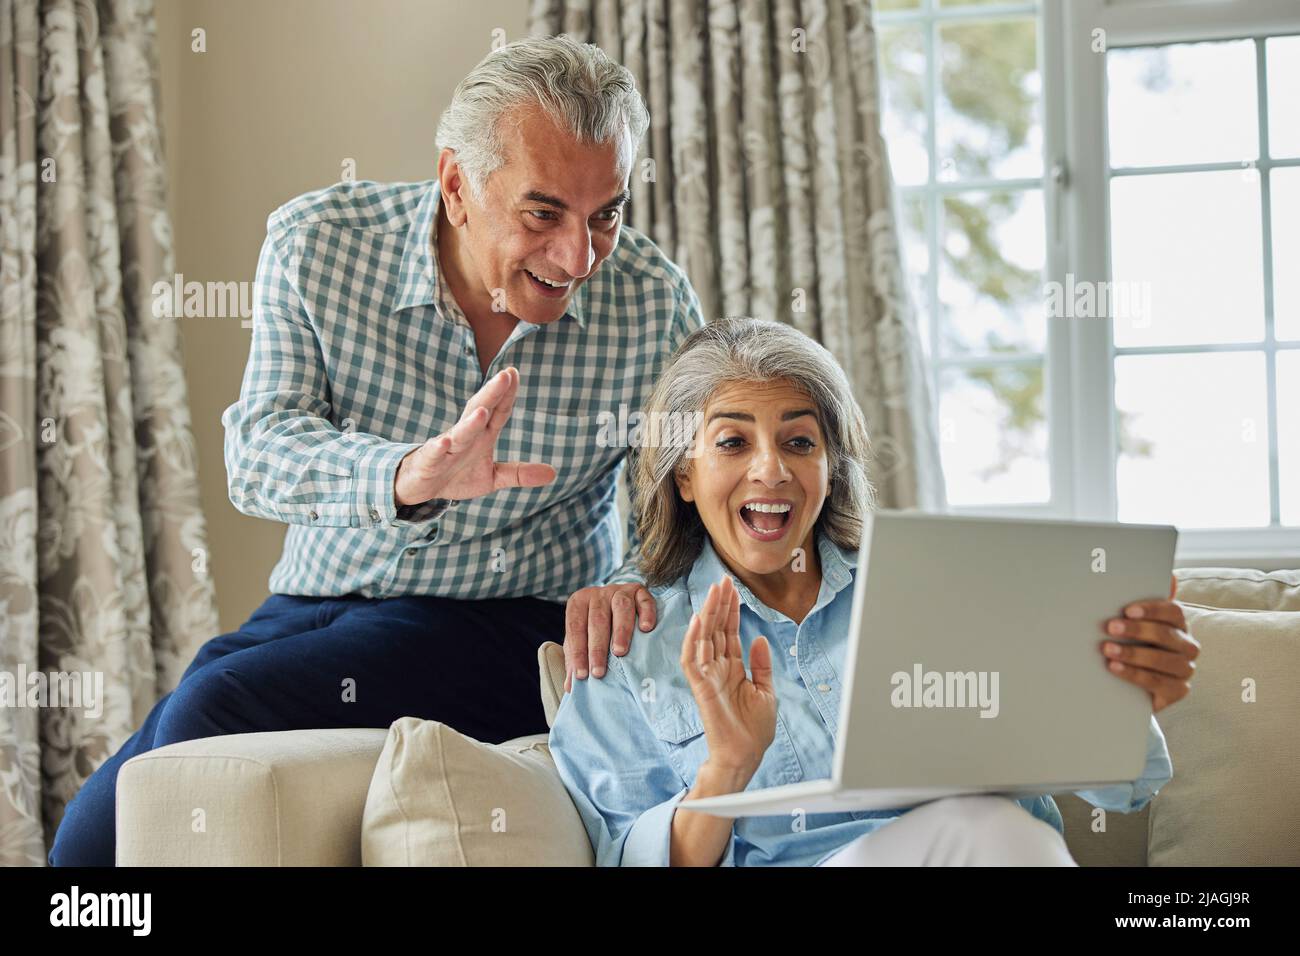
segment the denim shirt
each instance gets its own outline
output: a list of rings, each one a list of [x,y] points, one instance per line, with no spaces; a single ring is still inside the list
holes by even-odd
[[[657,626],[649,633],[635,633],[626,656],[610,656],[606,677],[573,681],[572,692],[564,696],[549,737],[552,756],[589,834],[598,865],[668,865],[672,817],[708,755],[702,722],[679,661],[682,641],[693,613],[701,607],[710,586],[728,572],[707,540],[691,570],[675,583],[653,590],[658,606]],[[800,625],[764,605],[732,574],[741,599],[740,639],[747,661],[753,640],[762,633],[771,643],[775,689],[779,704],[775,736],[747,790],[832,777],[857,555],[817,535],[823,580],[814,606]],[[721,865],[813,865],[908,811],[904,809],[743,817],[736,820]],[[1095,806],[1124,813],[1141,809],[1171,777],[1171,763],[1162,732],[1152,716],[1149,729],[1146,764],[1139,780],[1077,794]],[[1061,814],[1050,795],[1016,801],[1028,812],[1063,833]]]

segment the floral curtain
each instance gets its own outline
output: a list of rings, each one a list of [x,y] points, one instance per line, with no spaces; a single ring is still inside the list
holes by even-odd
[[[172,233],[166,209],[152,0],[0,0],[0,865],[41,865],[65,805],[92,770],[124,743],[162,693],[172,688],[200,643],[218,632],[214,593],[207,571],[205,528],[198,501],[195,453],[175,320],[152,318],[151,288],[173,274]]]
[[[849,0],[533,0],[528,31],[535,35],[567,34],[596,45],[634,72],[652,121],[631,177],[630,225],[647,234],[688,272],[706,316],[749,315],[787,321],[826,346],[844,366],[867,419],[875,455],[872,476],[882,507],[943,510],[946,500],[920,339],[902,271],[889,168],[880,128],[877,47],[869,3]]]

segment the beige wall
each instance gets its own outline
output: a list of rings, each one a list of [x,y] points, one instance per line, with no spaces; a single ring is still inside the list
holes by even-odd
[[[357,161],[356,178],[388,181],[433,177],[435,123],[460,78],[490,49],[494,29],[503,29],[507,40],[524,36],[528,0],[156,0],[165,140],[178,269],[187,281],[252,281],[268,213],[295,195],[339,181],[345,157]],[[225,481],[220,413],[237,398],[251,334],[236,318],[183,318],[182,339],[199,460],[201,491],[223,632],[237,628],[267,595],[267,577],[279,554],[284,526],[240,515],[228,502]],[[191,53],[191,30],[206,30],[206,53]]]

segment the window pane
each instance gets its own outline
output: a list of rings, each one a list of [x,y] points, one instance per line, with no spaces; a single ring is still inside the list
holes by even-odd
[[[942,347],[945,355],[1034,351],[1039,353],[1045,349],[1045,322],[1042,289],[1045,248],[1044,209],[1040,190],[958,194],[944,198],[939,291]]]
[[[990,176],[1001,178],[1040,176],[1042,171],[1041,78],[1037,64],[1036,22],[1033,18],[943,25],[939,31],[941,87],[936,105],[937,175],[942,180]]]
[[[882,120],[882,134],[887,145],[891,168],[895,181],[904,185],[926,183],[929,177],[925,91],[926,61],[923,31],[918,27],[897,27],[880,29],[881,66],[884,101]]]
[[[1276,338],[1283,340],[1300,339],[1300,167],[1286,167],[1273,170],[1270,177],[1273,281],[1274,287],[1274,324]]]
[[[1132,290],[1137,296],[1138,308],[1112,312],[1117,347],[1260,341],[1263,334],[1263,295],[1259,183],[1256,170],[1112,177],[1110,184],[1112,278],[1117,291]]]
[[[931,355],[929,308],[928,279],[930,269],[927,226],[928,199],[922,194],[914,194],[901,199],[901,223],[903,264],[904,272],[915,309],[922,343],[927,355]]]
[[[1031,366],[975,369],[948,368],[941,372],[939,389],[940,445],[949,503],[953,506],[1047,502],[1050,494],[1043,368],[1040,364]]]
[[[1254,43],[1250,40],[1227,41],[1112,50],[1107,53],[1109,152],[1111,167],[1252,161],[1258,158],[1258,126]]]
[[[1176,524],[1182,528],[1253,527],[1269,524],[1268,443],[1265,366],[1263,352],[1207,354],[1120,356],[1115,360],[1115,393],[1119,439],[1117,470],[1118,514],[1119,521]]]
[[[1279,464],[1280,520],[1283,525],[1300,526],[1300,350],[1286,350],[1277,353],[1278,460]]]
[[[1269,130],[1270,156],[1278,158],[1300,156],[1300,36],[1267,38],[1265,51],[1268,72]]]

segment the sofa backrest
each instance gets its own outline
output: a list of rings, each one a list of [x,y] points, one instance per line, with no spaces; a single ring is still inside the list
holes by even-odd
[[[1267,572],[1251,569],[1206,567],[1180,569],[1174,572],[1179,582],[1175,599],[1181,602],[1209,607],[1248,610],[1281,611],[1300,611],[1300,570],[1283,570]]]

